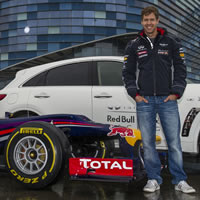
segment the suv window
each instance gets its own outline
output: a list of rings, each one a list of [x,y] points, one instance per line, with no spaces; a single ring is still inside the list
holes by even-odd
[[[46,81],[46,76],[48,72],[46,71],[44,72],[43,72],[31,79],[24,84],[23,87],[34,86],[44,86]]]
[[[97,70],[98,82],[100,86],[121,86],[123,85],[122,78],[122,69],[123,63],[119,62],[105,61],[101,61],[97,62]]]
[[[85,85],[91,85],[91,79],[89,75],[89,63],[85,62],[81,63],[79,63],[71,64],[59,67],[57,67],[42,73],[36,76],[23,85],[25,86],[59,86],[72,85],[76,86]]]

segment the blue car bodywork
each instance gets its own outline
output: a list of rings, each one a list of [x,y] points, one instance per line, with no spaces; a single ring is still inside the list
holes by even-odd
[[[0,119],[0,156],[1,154],[0,165],[1,169],[8,169],[11,175],[15,177],[18,181],[31,188],[41,188],[46,186],[53,181],[57,175],[62,165],[66,163],[59,160],[67,160],[67,168],[70,168],[69,161],[69,157],[73,162],[73,158],[87,158],[98,159],[96,160],[92,160],[94,169],[88,168],[84,174],[78,174],[78,172],[82,170],[83,166],[78,167],[75,173],[71,175],[71,178],[76,179],[88,179],[101,180],[99,179],[109,180],[128,181],[140,179],[145,176],[144,169],[142,166],[142,159],[140,153],[140,149],[141,137],[136,136],[134,130],[128,128],[109,125],[110,124],[95,123],[83,115],[63,114],[38,116],[22,118],[12,118]],[[131,166],[132,175],[130,176],[115,176],[99,173],[97,169],[100,162],[104,164],[104,167],[108,168],[108,164],[112,162],[113,164],[111,168],[121,170],[121,166],[119,163],[119,159],[133,161],[133,166]],[[49,171],[45,168],[49,161],[51,161]],[[122,163],[124,167],[130,170],[130,167],[126,167],[126,163]],[[53,168],[57,168],[56,172],[52,174]],[[48,130],[50,130],[50,135],[48,135]],[[51,178],[47,180],[46,176]],[[110,169],[109,173],[113,173]]]

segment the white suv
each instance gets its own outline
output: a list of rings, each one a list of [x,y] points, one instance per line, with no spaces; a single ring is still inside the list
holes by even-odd
[[[134,100],[128,96],[121,79],[121,74],[123,63],[123,57],[85,57],[51,63],[19,71],[16,75],[15,79],[0,91],[0,117],[5,117],[5,112],[9,112],[13,113],[15,117],[34,115],[55,114],[61,113],[82,114],[97,122],[107,123],[132,127],[137,129],[137,120]],[[182,125],[181,136],[182,148],[184,152],[198,153],[200,138],[199,140],[200,130],[200,94],[199,96],[200,86],[197,84],[188,84],[183,97],[178,101],[180,112]],[[158,145],[157,149],[166,149],[167,147],[158,118],[157,130],[157,134],[162,136],[162,142]]]

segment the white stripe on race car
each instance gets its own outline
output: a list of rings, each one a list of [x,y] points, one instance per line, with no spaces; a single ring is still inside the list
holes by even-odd
[[[0,142],[3,141],[7,140],[9,136],[9,135],[1,137],[0,138]]]

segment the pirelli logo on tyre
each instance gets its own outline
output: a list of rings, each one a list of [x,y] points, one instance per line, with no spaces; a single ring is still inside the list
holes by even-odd
[[[22,127],[24,128],[20,128],[20,134],[39,134],[39,135],[43,133],[43,128],[39,128],[27,127]]]

